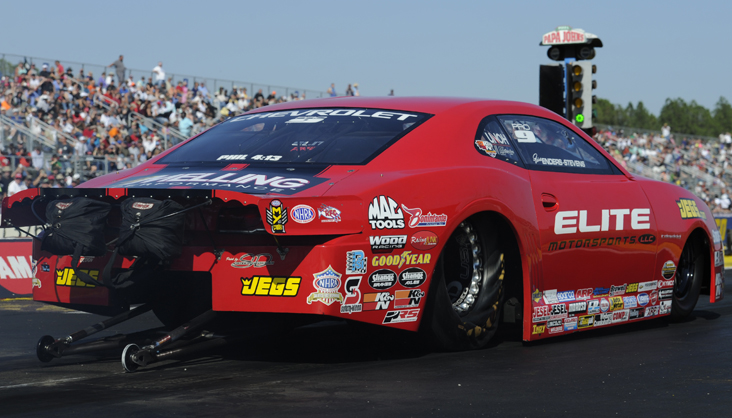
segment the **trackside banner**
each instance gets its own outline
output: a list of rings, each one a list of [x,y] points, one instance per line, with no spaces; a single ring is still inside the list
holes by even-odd
[[[32,294],[33,284],[32,247],[32,239],[0,239],[0,298]]]

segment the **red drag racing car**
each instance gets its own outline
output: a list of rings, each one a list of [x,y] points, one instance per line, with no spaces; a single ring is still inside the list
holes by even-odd
[[[715,302],[724,296],[721,237],[707,206],[684,188],[630,175],[591,139],[566,120],[542,108],[518,102],[446,98],[333,98],[269,106],[228,120],[137,167],[91,180],[74,189],[32,189],[3,200],[3,226],[48,225],[36,242],[34,299],[86,311],[123,315],[131,304],[147,303],[166,324],[178,325],[210,309],[215,312],[317,314],[414,331],[424,331],[443,350],[485,347],[502,321],[522,324],[525,341],[663,316],[679,319],[691,313],[701,292]],[[45,336],[38,355],[53,353],[54,339]]]

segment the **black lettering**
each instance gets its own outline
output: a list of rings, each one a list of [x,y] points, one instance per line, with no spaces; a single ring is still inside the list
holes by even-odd
[[[612,246],[614,242],[614,238],[608,238],[607,244],[608,246]]]
[[[554,251],[557,249],[557,243],[555,242],[550,242],[548,250],[549,252]]]
[[[581,248],[582,246],[583,241],[581,239],[576,241],[575,248]]]
[[[589,247],[590,245],[591,240],[588,238],[589,239],[585,239],[584,244],[583,244],[585,248]]]
[[[600,246],[604,244],[602,243],[605,243],[607,239],[605,238],[601,238],[600,241],[599,246],[600,244]]]
[[[631,237],[630,238],[630,244],[634,244],[636,242],[636,238],[637,237],[633,236]]]
[[[596,247],[598,244],[598,239],[596,238],[592,240],[592,247]]]
[[[571,249],[572,247],[573,242],[574,244],[574,240],[569,240],[568,243],[569,241],[569,247],[567,248]]]
[[[627,241],[629,237],[625,236],[627,237],[623,237],[624,241],[623,244],[627,244]]]
[[[561,250],[565,249],[566,245],[566,241],[561,241],[559,245],[559,249]]]

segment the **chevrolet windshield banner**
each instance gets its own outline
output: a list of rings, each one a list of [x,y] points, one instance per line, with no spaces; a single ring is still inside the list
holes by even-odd
[[[149,188],[208,189],[229,190],[252,194],[272,194],[291,195],[326,181],[327,179],[313,177],[318,173],[324,170],[323,166],[303,168],[299,168],[295,171],[288,171],[280,169],[252,167],[246,164],[231,164],[224,167],[199,167],[193,168],[167,167],[151,175],[129,178],[109,185],[108,187],[129,188]]]

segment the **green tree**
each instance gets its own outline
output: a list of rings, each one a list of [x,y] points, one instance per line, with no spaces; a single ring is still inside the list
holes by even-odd
[[[718,134],[726,132],[732,132],[732,105],[728,102],[726,98],[720,97],[712,113],[714,121],[714,125]]]

